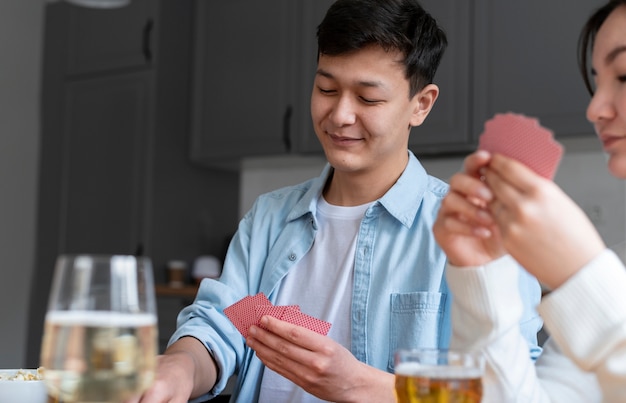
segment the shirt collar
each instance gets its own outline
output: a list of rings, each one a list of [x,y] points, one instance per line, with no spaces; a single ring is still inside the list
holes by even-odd
[[[411,226],[416,216],[424,196],[429,179],[427,173],[421,164],[412,152],[408,149],[409,157],[408,163],[402,174],[396,182],[377,202],[373,204],[372,208],[376,208],[376,205],[380,204],[395,218],[403,225],[407,227]],[[315,218],[317,206],[317,201],[331,172],[332,167],[327,163],[320,175],[316,178],[312,179],[311,185],[302,198],[296,205],[287,217],[289,221],[297,219],[309,213]]]
[[[411,227],[420,207],[426,191],[429,180],[428,174],[413,153],[409,149],[409,160],[405,169],[394,185],[379,199],[380,204],[395,218],[406,227]]]

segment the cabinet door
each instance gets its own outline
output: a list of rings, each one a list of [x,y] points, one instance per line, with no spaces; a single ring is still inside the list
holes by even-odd
[[[442,152],[461,151],[469,149],[472,143],[472,134],[470,128],[470,114],[468,104],[470,86],[471,12],[472,1],[456,1],[422,0],[421,4],[438,22],[446,33],[448,45],[434,80],[435,84],[439,85],[440,94],[431,112],[422,125],[412,129],[409,141],[409,146],[418,156]]]
[[[146,169],[146,157],[150,149],[149,128],[151,105],[151,73],[139,73],[66,83],[65,122],[63,137],[62,193],[60,235],[61,251],[69,253],[134,253],[144,237],[142,229],[144,213],[144,197],[147,180]]]
[[[299,21],[296,33],[300,45],[297,50],[297,70],[299,74],[297,78],[297,96],[298,101],[294,110],[294,133],[293,137],[297,152],[306,153],[319,153],[323,152],[313,128],[310,111],[310,101],[317,64],[317,27],[321,22],[334,0],[300,0],[298,14]]]
[[[208,165],[247,156],[284,153],[290,149],[290,130],[294,99],[292,95],[294,75],[293,60],[295,41],[293,30],[296,2],[292,0],[239,0],[217,1],[197,0],[196,43],[193,82],[193,107],[191,156],[194,161]]]
[[[578,71],[576,52],[578,35],[588,15],[604,1],[598,0],[577,1],[567,0],[532,0],[520,1],[476,0],[476,7],[474,73],[475,84],[473,101],[475,118],[474,133],[482,133],[484,121],[492,117],[495,113],[516,112],[539,118],[541,124],[553,130],[557,136],[580,135],[592,133],[591,126],[585,121],[585,109],[589,99]]]
[[[66,15],[67,45],[68,53],[66,71],[68,75],[102,72],[115,69],[144,67],[150,64],[153,57],[152,37],[156,0],[132,0],[128,6],[112,9],[97,9],[71,5],[61,3],[53,7],[63,7],[67,8]]]
[[[435,79],[435,83],[439,85],[441,93],[431,113],[422,126],[413,129],[409,141],[409,146],[416,154],[421,155],[444,151],[455,151],[467,149],[472,140],[469,128],[469,114],[467,102],[470,85],[470,34],[470,2],[457,2],[430,0],[422,0],[422,6],[436,18],[446,32],[449,44]],[[299,82],[299,106],[294,112],[294,119],[297,124],[296,132],[298,145],[297,150],[301,152],[320,152],[321,148],[312,127],[310,115],[310,98],[316,65],[317,51],[316,29],[334,0],[307,0],[297,2],[302,5],[299,14],[302,19],[299,30],[300,42],[298,71],[303,72]]]

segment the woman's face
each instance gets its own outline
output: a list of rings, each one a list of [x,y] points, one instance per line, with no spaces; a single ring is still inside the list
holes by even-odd
[[[594,78],[596,89],[587,109],[587,119],[594,124],[596,132],[602,143],[604,151],[608,154],[608,170],[616,177],[626,179],[626,6],[622,5],[617,8],[611,13],[598,31],[592,53],[592,74]]]

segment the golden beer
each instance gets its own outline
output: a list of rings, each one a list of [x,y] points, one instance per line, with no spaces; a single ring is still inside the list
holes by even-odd
[[[474,354],[454,352],[442,350],[403,350],[396,353],[395,379],[395,390],[398,403],[480,403],[482,396],[482,378],[484,364],[481,357]]]

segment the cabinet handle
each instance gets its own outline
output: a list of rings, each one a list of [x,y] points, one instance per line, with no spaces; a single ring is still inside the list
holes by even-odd
[[[135,250],[134,255],[138,257],[143,256],[144,252],[144,248],[143,243],[139,242],[136,247]]]
[[[143,32],[143,52],[146,62],[151,62],[152,58],[151,39],[153,27],[154,23],[152,19],[148,19],[144,27]]]
[[[290,124],[292,113],[292,106],[288,105],[283,116],[283,143],[287,152],[291,152],[291,143],[290,128]]]

